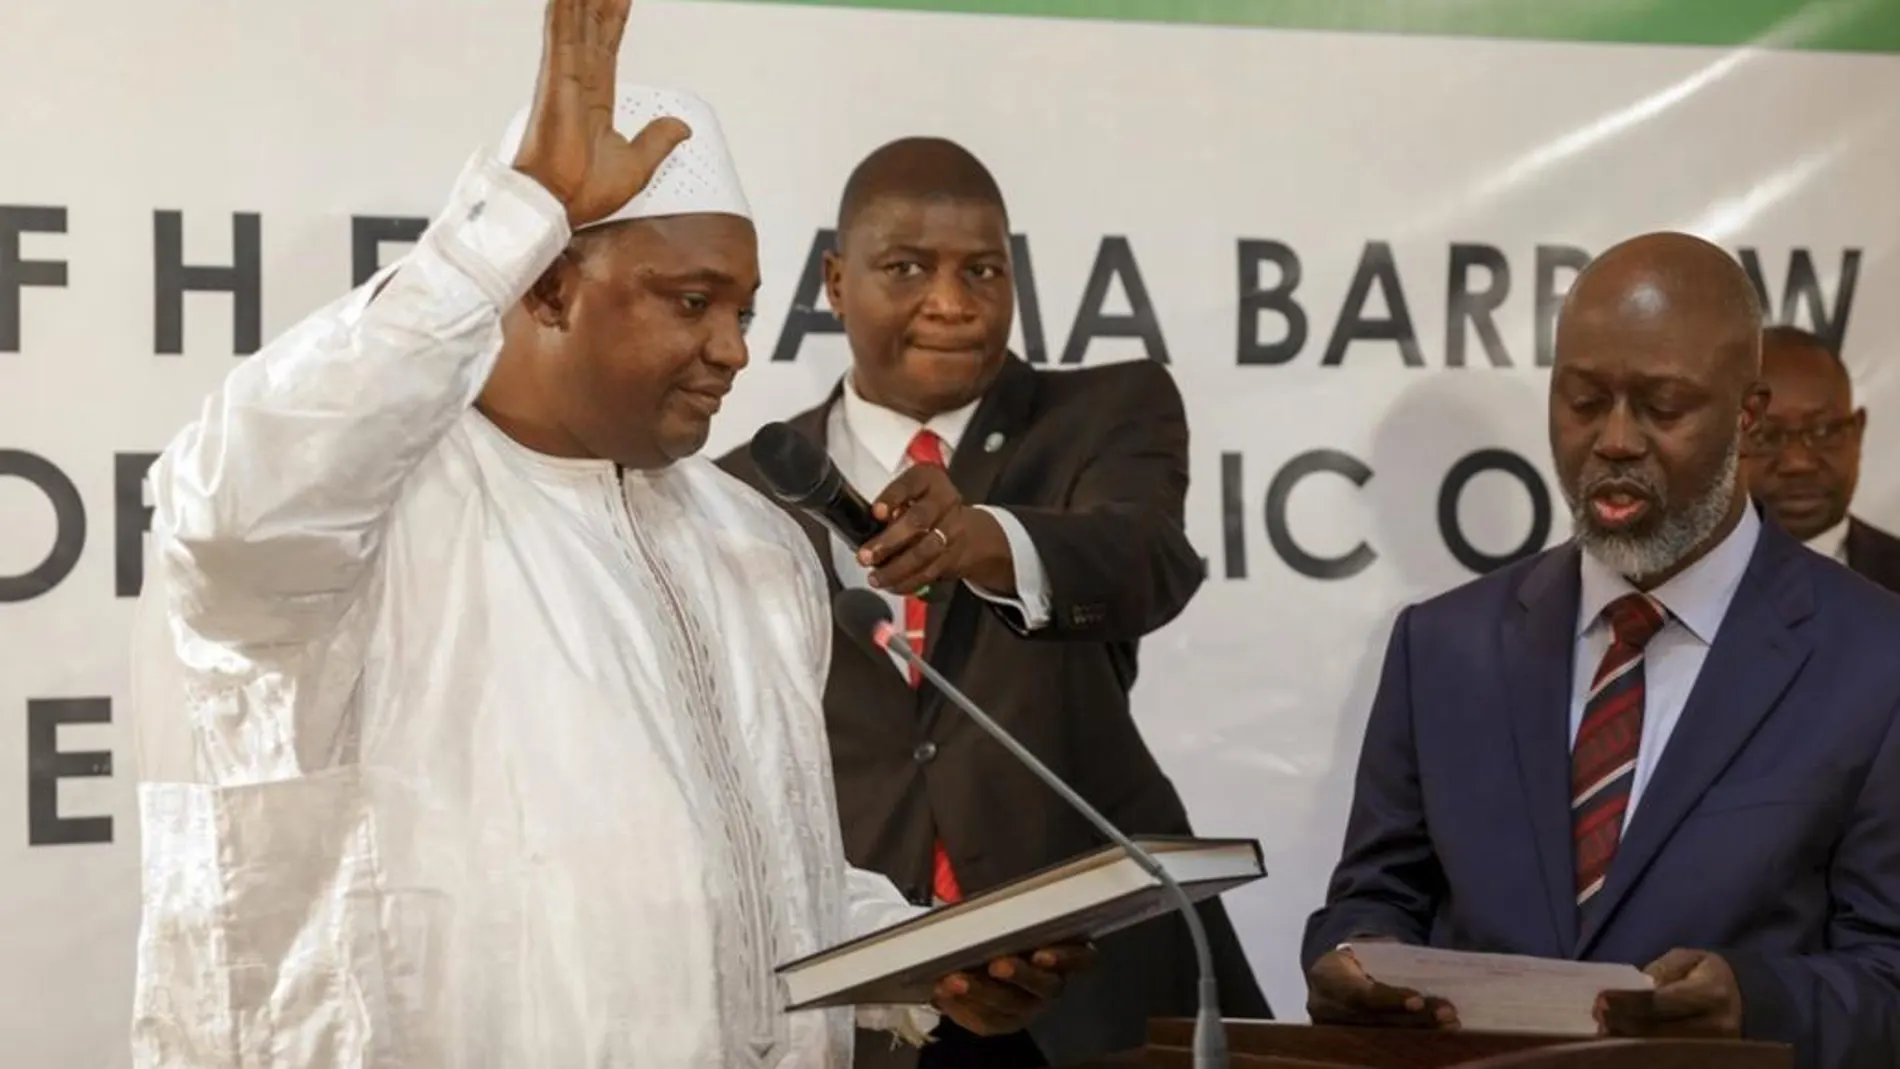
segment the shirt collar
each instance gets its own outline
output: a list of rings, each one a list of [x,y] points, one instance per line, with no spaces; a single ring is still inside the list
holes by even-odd
[[[1749,505],[1733,532],[1702,558],[1648,593],[1702,642],[1711,645],[1756,548],[1762,524],[1754,506]],[[1580,560],[1581,591],[1577,632],[1581,636],[1598,622],[1604,609],[1617,598],[1637,589],[1626,579],[1585,551]]]
[[[906,466],[905,461],[910,442],[921,429],[929,429],[942,440],[946,459],[955,452],[980,402],[980,398],[958,409],[936,415],[927,423],[920,423],[905,415],[869,402],[856,389],[852,375],[846,374],[841,405],[846,426],[857,441],[885,470],[895,472]]]
[[[1844,545],[1849,531],[1850,521],[1845,515],[1837,524],[1807,540],[1805,544],[1813,550],[1838,561],[1845,562]]]

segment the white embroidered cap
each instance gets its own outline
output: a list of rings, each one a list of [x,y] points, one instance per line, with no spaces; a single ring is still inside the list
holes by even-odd
[[[688,124],[693,135],[671,152],[646,188],[622,208],[588,227],[626,220],[684,214],[729,214],[751,219],[751,212],[717,117],[710,104],[694,94],[680,90],[634,85],[619,86],[614,126],[622,136],[631,137],[651,121],[670,115]],[[525,134],[530,109],[523,108],[508,127],[499,147],[499,159],[512,160]]]

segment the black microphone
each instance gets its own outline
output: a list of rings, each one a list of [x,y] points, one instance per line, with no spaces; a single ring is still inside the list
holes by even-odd
[[[846,482],[834,463],[818,445],[785,423],[773,422],[760,427],[749,444],[749,454],[771,491],[783,502],[805,510],[855,549],[882,532],[884,525],[875,519],[869,503]]]
[[[853,550],[858,549],[884,530],[886,525],[875,518],[869,502],[847,482],[835,464],[815,442],[783,422],[771,422],[758,429],[747,448],[750,456],[774,496],[784,503],[800,508],[846,542]],[[916,592],[918,598],[932,601],[932,588],[927,585]]]
[[[1200,915],[1184,890],[1151,853],[1132,841],[914,651],[894,621],[888,603],[872,591],[852,588],[840,592],[833,600],[834,615],[840,627],[870,652],[895,651],[1034,774],[1162,885],[1173,899],[1189,929],[1199,969],[1199,1003],[1193,1045],[1194,1069],[1224,1069],[1229,1064],[1226,1038],[1218,1006],[1218,988],[1209,944]]]

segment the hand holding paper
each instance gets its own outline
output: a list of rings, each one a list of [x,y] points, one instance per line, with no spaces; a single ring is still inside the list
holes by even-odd
[[[1360,942],[1334,953],[1350,955],[1368,978],[1380,986],[1412,992],[1428,1001],[1454,1008],[1451,1019],[1455,1026],[1471,1030],[1593,1036],[1600,1033],[1599,1000],[1606,992],[1649,999],[1653,985],[1651,977],[1629,965],[1566,961],[1523,956],[1466,953],[1379,942]],[[1639,1002],[1619,1002],[1623,1012],[1641,1014]]]
[[[1643,970],[1656,985],[1653,991],[1605,991],[1598,1000],[1594,1013],[1604,1034],[1637,1037],[1740,1038],[1742,1003],[1735,975],[1723,957],[1709,952],[1675,949],[1663,956]]]
[[[1423,1028],[1459,1026],[1456,1007],[1444,999],[1428,996],[1413,988],[1389,984],[1370,977],[1352,949],[1338,948],[1317,960],[1309,976],[1308,1015],[1317,1023]]]

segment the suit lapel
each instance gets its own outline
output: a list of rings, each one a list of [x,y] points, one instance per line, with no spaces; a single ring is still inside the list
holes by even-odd
[[[1566,948],[1574,944],[1577,926],[1569,788],[1570,778],[1569,718],[1580,580],[1577,548],[1567,545],[1545,556],[1529,573],[1519,588],[1517,611],[1509,614],[1501,625],[1501,642],[1509,700],[1507,708],[1520,777],[1557,948]]]
[[[1812,593],[1800,554],[1809,552],[1772,524],[1764,522],[1757,547],[1684,707],[1624,834],[1589,924],[1580,934],[1577,955],[1586,955],[1661,848],[1774,708],[1810,654],[1812,648],[1793,626],[1812,613]]]
[[[1900,540],[1854,518],[1850,518],[1845,545],[1845,562],[1849,568],[1871,579],[1877,583],[1898,589],[1895,584],[1900,582]]]
[[[1869,529],[1858,520],[1850,517],[1844,544],[1844,563],[1851,569],[1865,574],[1873,568],[1878,549],[1870,535]]]
[[[948,473],[966,505],[986,503],[996,480],[1031,417],[1037,380],[1034,370],[1012,355],[1005,363],[979,405],[952,456]],[[939,651],[952,604],[973,597],[958,586],[927,606],[926,655],[933,666],[942,670]]]
[[[950,460],[949,475],[967,506],[986,503],[997,479],[1032,418],[1037,381],[1036,372],[1013,355],[1009,357],[974,414]],[[927,604],[925,657],[936,670],[953,677],[968,653],[973,637],[973,627],[979,599],[958,582],[940,598]],[[947,698],[934,687],[924,686],[918,694],[922,732],[931,732]]]

